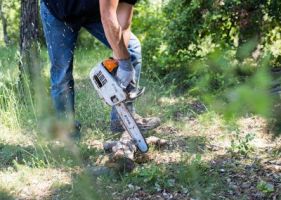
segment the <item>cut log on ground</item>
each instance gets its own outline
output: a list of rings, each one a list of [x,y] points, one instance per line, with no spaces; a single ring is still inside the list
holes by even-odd
[[[118,171],[122,172],[126,171],[126,172],[134,170],[136,158],[137,159],[139,163],[140,159],[135,156],[137,155],[142,156],[144,160],[147,160],[146,156],[148,155],[146,154],[141,154],[137,153],[137,148],[134,143],[130,136],[127,132],[123,132],[123,133],[119,141],[106,141],[103,146],[105,151],[109,153],[110,153],[110,157],[107,161],[106,166],[113,168]],[[167,144],[167,141],[154,136],[153,136],[146,138],[148,145],[156,145],[158,148]]]

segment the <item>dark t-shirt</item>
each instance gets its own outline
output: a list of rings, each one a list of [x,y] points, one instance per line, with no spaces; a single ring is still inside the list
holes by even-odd
[[[82,23],[96,22],[100,20],[99,1],[100,0],[43,0],[46,5],[50,11],[54,16],[60,20],[68,22],[84,22]],[[133,5],[138,1],[136,0],[119,0],[119,2],[125,2]]]

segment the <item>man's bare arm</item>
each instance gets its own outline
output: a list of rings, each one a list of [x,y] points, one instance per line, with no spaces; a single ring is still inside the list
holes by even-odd
[[[123,33],[123,37],[126,45],[128,48],[128,44],[131,36],[131,25],[133,14],[133,6],[129,4],[125,3],[119,3],[117,10],[117,15],[119,23],[122,28]]]
[[[119,4],[119,0],[100,0],[100,6],[101,18],[107,39],[113,51],[114,55],[117,59],[129,59],[130,55],[127,49],[130,37],[130,27],[132,16],[133,7],[131,5],[124,3]]]

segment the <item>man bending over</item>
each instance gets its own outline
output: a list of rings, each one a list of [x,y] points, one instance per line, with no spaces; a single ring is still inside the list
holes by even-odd
[[[133,15],[133,7],[137,0],[42,0],[40,12],[50,60],[51,62],[51,94],[56,112],[59,118],[72,120],[75,130],[72,134],[73,137],[80,136],[80,123],[74,120],[74,90],[73,67],[73,58],[75,46],[80,29],[83,27],[101,42],[113,51],[114,58],[118,60],[119,66],[116,75],[121,85],[126,88],[132,80],[139,81],[142,61],[141,48],[140,42],[130,29]],[[143,118],[136,114],[133,105],[127,105],[134,115],[141,130],[147,130],[155,128],[160,125],[160,119],[155,117],[149,118]],[[110,127],[112,132],[122,132],[124,130],[119,120],[116,110],[112,107],[111,118],[111,122]]]

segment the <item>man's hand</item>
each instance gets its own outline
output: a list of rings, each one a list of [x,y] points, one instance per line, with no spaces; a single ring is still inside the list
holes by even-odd
[[[125,59],[123,60],[119,60],[119,66],[117,71],[116,76],[119,82],[121,87],[125,90],[130,83],[132,80],[134,83],[135,72],[134,68],[132,66],[130,59]]]

